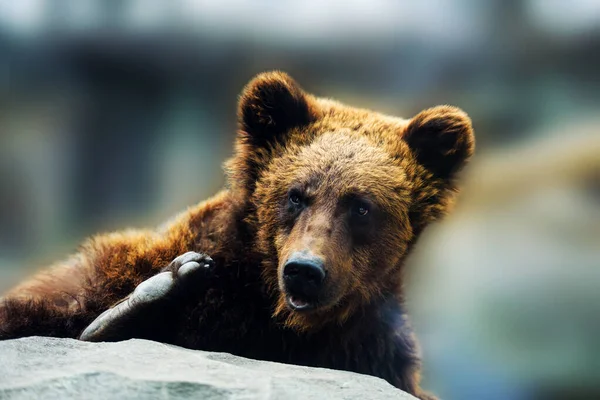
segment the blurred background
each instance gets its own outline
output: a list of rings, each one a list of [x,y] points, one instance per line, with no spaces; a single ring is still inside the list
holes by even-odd
[[[133,226],[153,226],[177,212],[215,193],[225,183],[220,164],[231,154],[236,125],[235,112],[238,92],[254,74],[271,69],[286,70],[309,92],[406,118],[429,106],[447,103],[464,108],[473,119],[478,141],[478,153],[464,175],[464,189],[454,215],[426,232],[407,268],[409,308],[422,343],[425,362],[424,385],[445,399],[600,399],[600,113],[600,2],[593,0],[424,0],[409,3],[391,0],[302,1],[262,0],[201,1],[183,0],[0,0],[0,293],[39,268],[73,251],[90,234]]]

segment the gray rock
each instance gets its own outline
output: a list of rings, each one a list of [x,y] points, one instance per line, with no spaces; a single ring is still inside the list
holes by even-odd
[[[414,398],[378,378],[349,372],[296,366],[248,359],[227,354],[196,351],[145,340],[131,340],[115,343],[91,343],[68,339],[33,337],[0,342],[0,399],[216,399],[361,399],[392,399],[409,400]]]

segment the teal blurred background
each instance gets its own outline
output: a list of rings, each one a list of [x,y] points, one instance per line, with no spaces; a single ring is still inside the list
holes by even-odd
[[[78,243],[91,234],[133,226],[153,226],[177,212],[215,193],[225,183],[220,164],[231,154],[236,125],[235,112],[238,92],[254,74],[271,69],[286,70],[309,92],[406,118],[429,106],[447,103],[464,108],[473,119],[478,141],[477,156],[464,174],[464,188],[454,216],[427,230],[407,268],[408,303],[423,346],[425,386],[445,399],[600,399],[600,2],[592,0],[473,0],[400,2],[391,0],[303,1],[262,0],[204,1],[0,0],[0,293],[43,266],[75,250]]]

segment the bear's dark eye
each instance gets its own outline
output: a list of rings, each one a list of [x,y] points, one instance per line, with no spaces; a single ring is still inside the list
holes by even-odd
[[[353,206],[353,213],[360,217],[364,217],[368,215],[370,211],[369,205],[363,202],[359,202]]]
[[[300,205],[302,201],[302,197],[301,196],[298,192],[294,191],[292,191],[289,195],[289,202],[295,206],[296,206]]]
[[[380,222],[381,213],[376,204],[367,199],[354,196],[350,201],[347,209],[349,233],[352,235],[353,243],[357,246],[361,246],[372,242],[376,236],[379,220]]]

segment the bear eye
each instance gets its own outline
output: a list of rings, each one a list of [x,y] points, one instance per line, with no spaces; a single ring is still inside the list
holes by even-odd
[[[353,206],[353,210],[354,214],[360,217],[364,217],[368,215],[370,213],[370,209],[369,205],[365,202],[363,201],[359,201]]]
[[[302,201],[302,199],[299,193],[295,192],[291,192],[293,193],[290,193],[289,198],[290,203],[297,206],[298,204],[299,206]]]

